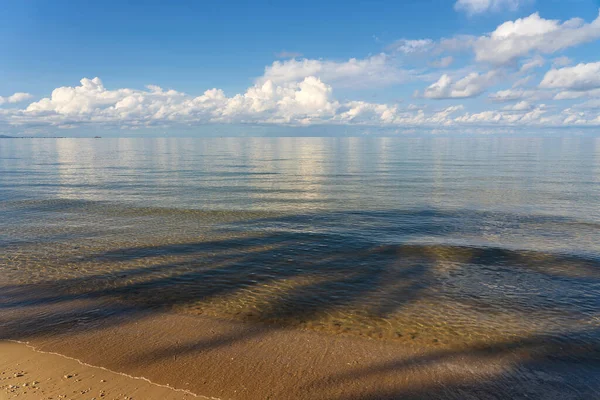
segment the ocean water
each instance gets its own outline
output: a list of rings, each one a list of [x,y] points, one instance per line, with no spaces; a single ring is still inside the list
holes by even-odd
[[[0,145],[0,301],[4,310],[82,298],[99,298],[132,306],[322,331],[327,334],[353,335],[425,346],[472,346],[478,343],[509,343],[543,337],[563,343],[577,341],[597,352],[600,327],[600,139],[585,137],[545,138],[480,137],[366,138],[341,138],[1,139]]]

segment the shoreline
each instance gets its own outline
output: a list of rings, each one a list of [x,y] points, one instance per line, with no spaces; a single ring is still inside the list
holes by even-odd
[[[150,399],[159,392],[162,398],[196,398],[157,385],[163,385],[196,394],[202,398],[237,399],[340,399],[346,400],[379,399],[495,399],[500,392],[508,398],[521,398],[526,394],[531,398],[562,399],[588,397],[599,391],[600,366],[592,356],[588,363],[567,361],[569,356],[575,354],[581,359],[587,350],[575,347],[565,349],[542,338],[531,338],[528,342],[500,343],[461,350],[414,348],[387,341],[343,336],[217,319],[206,316],[195,316],[146,310],[111,311],[108,304],[89,299],[77,299],[58,305],[33,305],[18,310],[6,311],[0,318],[0,339],[26,341],[37,350],[36,357],[63,357],[53,367],[56,377],[71,373],[61,365],[73,362],[79,368],[121,375],[115,393],[126,394],[131,388],[150,387],[149,395],[130,397]],[[55,392],[70,390],[71,381],[57,380]],[[7,360],[5,352],[0,352],[0,364],[15,369],[14,361]],[[93,311],[101,308],[109,313],[103,318],[94,317]],[[65,321],[68,315],[70,321],[55,325],[56,319]],[[144,377],[152,383],[131,378]],[[86,393],[77,398],[92,398]],[[168,393],[176,397],[164,397],[162,393]]]
[[[136,377],[85,363],[80,360],[56,353],[43,351],[27,343],[10,340],[0,340],[0,399],[32,399],[79,398],[116,399],[132,399],[165,400],[188,399],[215,400],[219,399],[200,396],[191,392],[155,383],[143,377]]]

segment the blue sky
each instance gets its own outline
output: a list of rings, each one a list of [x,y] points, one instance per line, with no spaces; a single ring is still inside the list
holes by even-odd
[[[405,1],[252,1],[207,2],[203,1],[117,1],[87,2],[59,1],[0,1],[0,132],[29,134],[105,132],[177,132],[215,125],[370,127],[396,132],[461,130],[514,132],[521,129],[558,128],[594,129],[600,125],[600,2],[596,0],[409,0]]]

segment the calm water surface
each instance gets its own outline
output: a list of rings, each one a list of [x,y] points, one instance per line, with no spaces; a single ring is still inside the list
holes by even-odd
[[[578,341],[597,349],[600,318],[600,139],[590,138],[260,138],[160,139],[10,139],[0,140],[0,280],[5,307],[20,307],[76,297],[106,298],[142,307],[157,307],[185,313],[202,314],[433,346],[460,346],[483,342],[508,342],[542,336],[559,341]]]

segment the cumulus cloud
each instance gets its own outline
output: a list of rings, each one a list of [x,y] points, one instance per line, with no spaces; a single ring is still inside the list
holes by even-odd
[[[600,14],[592,21],[588,23],[580,18],[574,18],[564,21],[545,19],[536,12],[526,17],[504,22],[498,26],[492,32],[478,36],[472,35],[458,35],[437,40],[428,39],[410,40],[402,39],[388,47],[391,51],[408,55],[421,53],[437,58],[443,55],[448,56],[454,54],[472,52],[476,61],[480,63],[491,64],[496,68],[505,66],[516,67],[523,58],[530,58],[520,66],[526,71],[534,68],[541,67],[545,62],[542,56],[556,53],[566,49],[597,40],[600,36]],[[554,59],[554,67],[568,65],[570,60],[566,57],[559,57]],[[492,4],[493,0],[477,0],[473,4]]]
[[[32,98],[33,97],[31,94],[22,92],[18,92],[6,97],[0,96],[0,105],[6,104],[10,104],[19,103]]]
[[[383,123],[393,123],[398,114],[398,107],[395,105],[379,104],[375,104],[362,101],[354,101],[347,103],[344,107],[344,111],[337,116],[336,120],[347,123],[351,123],[375,121],[379,121]]]
[[[411,72],[399,68],[391,62],[388,55],[382,53],[363,59],[353,58],[342,62],[311,59],[276,61],[271,65],[266,67],[263,76],[258,79],[256,83],[261,84],[268,81],[278,84],[289,82],[296,82],[310,76],[315,76],[333,86],[342,87],[352,87],[361,86],[365,87],[382,86],[404,82],[411,78]]]
[[[99,78],[81,80],[80,86],[56,88],[49,97],[33,103],[13,118],[15,122],[33,120],[41,120],[54,124],[85,122],[98,122],[121,123],[129,125],[148,125],[170,121],[186,123],[193,122],[273,122],[299,124],[331,117],[340,105],[331,99],[331,87],[315,77],[308,77],[298,82],[290,82],[280,85],[267,81],[249,88],[246,92],[229,98],[219,89],[206,90],[201,96],[193,97],[174,90],[165,90],[156,86],[148,86],[146,90],[124,89],[108,90]]]
[[[497,27],[491,34],[483,36],[473,42],[473,47],[477,61],[501,65],[513,63],[519,58],[527,56],[532,53],[551,54],[564,49],[595,40],[600,37],[600,15],[590,23],[585,23],[581,18],[573,18],[562,23],[557,20],[550,20],[540,17],[537,12],[528,17],[506,22]]]
[[[575,66],[562,68],[558,69],[554,68],[548,71],[540,84],[540,88],[558,88],[573,91],[585,91],[593,89],[600,88],[600,61],[593,63],[581,63]]]
[[[423,106],[376,103],[364,101],[340,101],[335,99],[332,86],[315,76],[308,76],[298,81],[278,83],[272,81],[258,82],[241,93],[229,97],[220,89],[213,88],[198,96],[150,85],[143,89],[120,88],[107,89],[99,78],[83,78],[78,86],[57,88],[47,97],[21,108],[0,109],[0,122],[20,127],[24,131],[33,126],[53,126],[57,128],[72,128],[89,124],[134,129],[145,127],[183,125],[192,126],[209,123],[274,124],[294,125],[329,124],[374,126],[399,128],[424,127],[431,129],[442,129],[469,126],[579,126],[598,125],[598,115],[590,104],[586,107],[572,107],[565,110],[548,113],[549,108],[543,105],[533,106],[526,90],[499,92],[494,95],[497,101],[521,101],[501,109],[474,113],[466,112],[463,104],[439,109]],[[482,88],[495,79],[496,71],[485,74],[472,73],[455,82],[446,74],[423,94],[432,98],[456,98],[469,97],[481,92]]]
[[[277,84],[270,80],[250,87],[243,93],[228,97],[220,89],[209,89],[196,98],[174,90],[165,90],[156,86],[149,86],[144,90],[126,88],[113,90],[107,89],[99,78],[82,79],[79,86],[56,88],[51,96],[32,103],[23,110],[14,110],[7,114],[8,122],[15,125],[46,124],[62,127],[74,127],[80,124],[96,123],[131,128],[169,124],[228,123],[264,123],[302,125],[328,123],[332,124],[395,125],[424,125],[451,124],[450,115],[461,110],[462,105],[428,113],[422,108],[409,107],[401,110],[397,105],[371,103],[362,101],[339,102],[333,98],[331,87],[316,77],[310,76],[300,81]]]
[[[522,5],[529,1],[521,0],[458,0],[455,4],[454,8],[458,11],[463,11],[470,15],[479,14],[492,11],[497,11],[505,9],[511,10],[513,11],[518,9]]]
[[[227,100],[223,110],[215,107],[213,114],[213,120],[252,122],[252,121],[302,124],[313,123],[323,118],[328,118],[333,116],[340,104],[331,99],[332,88],[314,76],[310,76],[297,83],[289,83],[282,86],[275,85],[271,80],[248,89],[245,94],[239,94]]]
[[[308,59],[297,53],[285,51],[277,54],[280,59],[265,67],[264,72],[250,87],[232,95],[216,87],[195,95],[151,85],[144,88],[107,88],[99,78],[83,78],[78,85],[59,87],[38,101],[0,108],[0,124],[18,126],[23,131],[36,127],[74,128],[88,124],[133,129],[152,126],[195,125],[211,123],[307,125],[313,124],[368,125],[410,130],[416,126],[442,130],[465,126],[502,127],[535,126],[553,127],[574,126],[600,126],[598,107],[600,96],[600,62],[574,64],[573,60],[555,53],[600,38],[600,16],[590,23],[576,17],[566,21],[545,19],[536,13],[497,26],[492,32],[479,36],[458,36],[436,40],[428,39],[400,40],[385,48],[387,52],[366,57],[341,60]],[[386,103],[355,99],[336,98],[335,94],[340,87],[344,97],[353,95],[349,89],[383,87],[417,81],[426,82],[425,88],[413,93],[426,104],[403,106],[401,99]],[[517,7],[522,2],[493,0],[458,0],[455,7],[471,14]],[[440,109],[440,102],[427,100],[474,98],[491,89],[495,91],[477,109],[486,103],[490,109],[474,113],[457,104]],[[0,104],[17,104],[31,98],[26,92],[0,98]],[[388,92],[385,97],[397,98],[399,94]],[[357,95],[376,95],[364,90]]]
[[[106,90],[100,79],[97,77],[93,79],[84,78],[80,82],[81,86],[71,87],[60,87],[53,90],[51,97],[42,99],[32,103],[27,107],[26,111],[32,113],[53,113],[71,116],[84,115],[89,114],[109,106],[114,106],[114,109],[132,108],[135,106],[141,107],[143,102],[148,100],[153,97],[162,95],[168,97],[176,96],[178,92],[170,91],[165,93],[159,88],[152,86],[149,87],[149,92],[135,91],[131,89],[121,89],[113,91]],[[143,104],[146,106],[150,104]]]
[[[498,71],[491,71],[485,74],[481,74],[474,72],[459,80],[454,82],[452,78],[447,74],[442,75],[439,80],[426,88],[423,93],[423,97],[431,99],[468,98],[478,96],[496,81],[498,75]]]
[[[574,126],[598,126],[600,123],[600,116],[597,111],[592,109],[588,110],[582,110],[575,107],[571,108],[567,108],[560,113],[561,121],[563,125]]]

